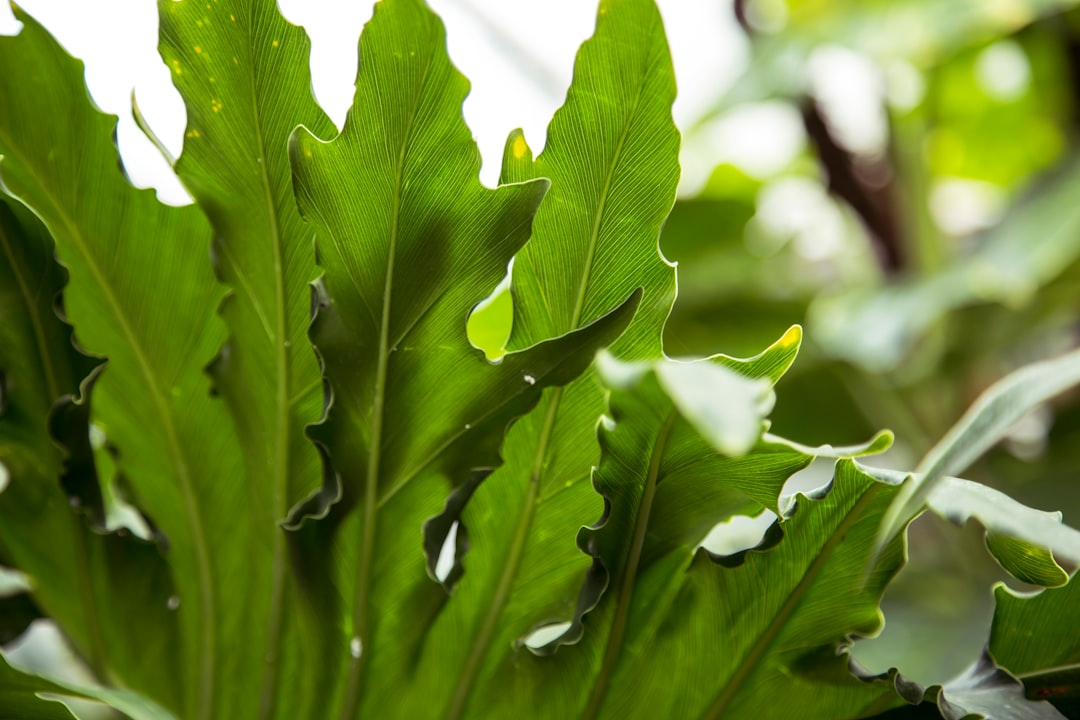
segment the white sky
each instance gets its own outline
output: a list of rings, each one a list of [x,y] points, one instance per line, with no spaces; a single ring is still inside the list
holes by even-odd
[[[489,184],[496,182],[504,138],[514,128],[523,127],[531,145],[540,150],[552,112],[563,102],[577,46],[593,32],[596,3],[572,0],[428,0],[447,25],[449,50],[454,62],[473,84],[464,108],[465,117],[479,144],[485,164],[480,177]],[[88,86],[98,107],[119,117],[118,141],[129,174],[137,185],[157,187],[163,201],[185,203],[186,195],[166,163],[134,123],[130,114],[132,90],[149,125],[176,156],[182,147],[186,112],[156,51],[157,31],[155,0],[20,0],[21,7],[44,24],[71,53],[85,61]],[[748,61],[747,42],[734,21],[730,0],[659,0],[670,40],[679,87],[674,116],[681,127],[688,128],[727,88]],[[280,0],[284,16],[306,28],[313,41],[312,61],[313,85],[317,99],[339,126],[352,99],[357,41],[361,27],[371,16],[371,0]],[[683,161],[687,183],[698,184],[719,158],[696,142],[684,146]],[[0,32],[13,33],[16,28],[6,2],[0,2]]]

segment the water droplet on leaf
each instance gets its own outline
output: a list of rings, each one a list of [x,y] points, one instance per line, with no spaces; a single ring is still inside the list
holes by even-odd
[[[180,598],[176,595],[171,595],[167,600],[166,606],[168,610],[173,611],[177,610],[180,605]]]

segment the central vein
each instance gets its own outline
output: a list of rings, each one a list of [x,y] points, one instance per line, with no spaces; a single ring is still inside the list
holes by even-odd
[[[249,43],[249,82],[251,89],[252,114],[260,177],[266,209],[274,272],[274,333],[270,336],[275,363],[275,373],[274,472],[272,495],[273,529],[272,552],[272,567],[266,662],[263,675],[258,716],[262,720],[272,717],[280,684],[278,680],[283,630],[286,577],[285,538],[283,531],[276,525],[287,513],[291,439],[291,400],[289,384],[290,352],[288,344],[287,305],[281,233],[266,161],[265,144],[256,88],[255,63],[251,56],[255,43]],[[248,35],[253,38],[254,32],[249,24]]]
[[[743,657],[736,670],[703,716],[703,720],[717,720],[722,717],[753,674],[761,665],[776,639],[822,572],[836,547],[846,536],[847,531],[861,518],[864,509],[878,493],[883,486],[875,484],[860,497],[831,535],[807,569],[803,577],[777,612],[771,622],[763,629],[756,642]]]
[[[513,540],[497,587],[478,634],[467,659],[446,715],[447,720],[457,720],[461,718],[476,681],[482,661],[487,653],[524,555],[529,531],[534,517],[545,465],[564,388],[558,386],[550,395],[547,412],[537,445],[529,480],[529,485],[519,515]],[[570,332],[580,328],[607,203],[630,126],[629,120],[622,128],[612,157],[608,165],[603,187],[599,196],[585,250],[582,274],[569,325]]]
[[[653,449],[648,474],[637,514],[631,546],[626,560],[623,578],[619,590],[616,610],[600,670],[582,718],[586,720],[591,720],[597,716],[602,706],[623,645],[637,573],[643,551],[663,458],[672,427],[677,416],[673,409],[664,421],[658,433]]]
[[[401,199],[403,190],[406,158],[413,129],[411,121],[404,134],[397,160],[393,193],[388,253],[385,269],[374,392],[373,396],[368,458],[365,476],[360,551],[353,607],[353,636],[350,640],[351,658],[347,672],[341,714],[342,720],[349,720],[355,716],[358,709],[366,659],[370,655],[372,643],[372,627],[369,605],[377,527],[378,498],[382,442],[387,386],[387,372],[391,351],[390,338],[391,312],[396,254],[400,230]],[[425,84],[430,70],[430,63],[424,74]],[[416,119],[415,105],[409,117]]]

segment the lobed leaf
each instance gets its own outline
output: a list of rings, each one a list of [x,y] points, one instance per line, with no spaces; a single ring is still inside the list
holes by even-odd
[[[93,379],[84,381],[81,404],[75,406],[72,396],[79,393],[79,382],[99,364],[78,352],[72,345],[71,330],[53,311],[67,275],[52,258],[53,243],[43,225],[23,206],[0,201],[0,378],[0,460],[6,480],[0,494],[0,563],[19,568],[29,577],[29,593],[19,593],[0,599],[0,643],[12,640],[42,611],[62,626],[77,654],[101,680],[123,677],[134,687],[153,688],[176,701],[170,682],[178,670],[173,648],[176,629],[166,605],[173,592],[168,571],[156,548],[135,538],[101,534],[104,519],[101,494],[92,464],[87,467],[84,455],[89,453],[87,397]],[[127,642],[133,633],[147,638],[140,648]],[[49,425],[66,432],[54,438]],[[55,443],[65,441],[63,450]]]
[[[1080,532],[1063,524],[1061,512],[1046,512],[1030,508],[999,491],[979,483],[946,476],[930,493],[926,508],[956,525],[962,526],[974,517],[987,531],[987,545],[995,559],[1007,570],[1019,579],[1048,587],[1063,584],[1067,576],[1054,559],[1054,555],[1071,564],[1080,563]],[[883,481],[899,484],[909,477],[919,480],[921,475],[864,466],[864,471]]]
[[[324,137],[337,131],[312,97],[308,62],[310,43],[304,31],[282,18],[275,4],[219,0],[211,4],[189,0],[160,0],[161,54],[185,102],[188,118],[185,148],[174,168],[214,227],[213,256],[218,277],[232,289],[220,308],[230,336],[212,367],[215,384],[234,417],[248,475],[257,485],[250,511],[257,519],[258,542],[273,548],[268,613],[262,633],[267,637],[267,661],[263,663],[260,716],[292,717],[306,714],[319,703],[311,682],[301,682],[305,672],[314,672],[325,656],[319,633],[312,630],[320,624],[296,598],[284,530],[275,526],[286,518],[292,506],[319,489],[323,479],[317,450],[304,434],[305,426],[320,419],[323,401],[322,375],[307,335],[311,309],[311,284],[316,273],[312,230],[301,219],[294,200],[287,147],[291,131],[301,123]]]
[[[601,0],[595,35],[581,48],[566,102],[552,120],[545,150],[535,159],[520,131],[509,137],[499,189],[478,183],[479,156],[460,112],[469,85],[448,61],[443,25],[421,0],[383,0],[363,33],[354,107],[338,137],[310,95],[306,37],[269,3],[161,1],[161,50],[188,109],[187,147],[175,166],[199,208],[168,209],[126,184],[107,136],[114,124],[89,104],[80,69],[29,17],[20,36],[0,42],[0,182],[12,206],[0,204],[0,432],[0,559],[27,572],[33,592],[0,598],[0,635],[16,634],[41,610],[58,621],[108,689],[61,686],[20,674],[0,659],[0,703],[32,717],[70,717],[37,696],[43,692],[95,697],[135,718],[207,717],[790,717],[900,717],[933,704],[946,717],[982,716],[1005,706],[1017,718],[1058,717],[1053,708],[1021,699],[1016,681],[987,659],[958,682],[923,691],[893,672],[872,678],[853,671],[846,653],[854,637],[879,631],[881,591],[904,561],[903,525],[926,504],[958,523],[977,516],[999,561],[1023,580],[1061,586],[1068,577],[1053,557],[1080,558],[1080,538],[1055,515],[1027,509],[985,487],[948,477],[983,453],[1025,410],[1080,380],[1076,353],[1012,375],[982,397],[904,486],[905,475],[861,467],[850,458],[887,448],[891,433],[851,447],[808,447],[767,433],[772,389],[799,353],[798,326],[755,358],[664,359],[661,333],[676,291],[673,268],[657,250],[657,236],[674,199],[679,138],[669,112],[676,88],[661,19],[653,0]],[[990,648],[1009,671],[1022,672],[1028,695],[1073,708],[1078,663],[1067,631],[1072,583],[1024,601],[1002,592]],[[497,363],[470,344],[467,326],[511,262],[512,327]],[[132,489],[157,543],[96,534],[105,509],[94,466]],[[759,546],[732,556],[713,556],[699,545],[716,524],[768,509],[780,515]],[[830,487],[782,500],[784,481],[816,457],[840,457]],[[99,369],[79,353],[51,305],[61,289],[81,347],[106,359]],[[489,327],[483,348],[494,358],[504,339]],[[436,556],[452,549],[450,573],[436,569]],[[91,422],[106,448],[89,448]]]
[[[222,293],[205,258],[211,230],[197,207],[171,208],[159,204],[150,192],[133,189],[120,170],[112,135],[115,122],[92,107],[84,87],[82,65],[69,57],[35,21],[19,12],[24,27],[18,36],[0,39],[0,63],[9,70],[0,77],[0,174],[5,191],[33,209],[55,239],[57,255],[72,277],[64,292],[65,306],[80,345],[109,361],[94,387],[93,420],[117,451],[117,467],[166,542],[174,592],[152,618],[167,628],[172,622],[157,616],[176,613],[180,629],[175,647],[167,633],[155,634],[142,662],[147,669],[125,673],[125,681],[157,698],[183,716],[244,716],[252,692],[248,668],[258,666],[265,654],[261,628],[259,592],[269,568],[264,548],[235,540],[252,537],[255,518],[235,510],[247,505],[254,489],[247,485],[232,423],[221,402],[210,397],[210,385],[201,369],[222,344],[223,332],[213,318]],[[157,675],[172,672],[171,681],[135,684],[150,670]],[[138,616],[142,607],[119,605],[142,623],[152,619]]]
[[[813,458],[783,444],[761,440],[742,458],[722,454],[700,433],[695,415],[685,416],[654,370],[623,374],[611,391],[611,424],[600,427],[602,457],[593,479],[607,506],[601,524],[582,530],[578,543],[597,559],[590,580],[608,588],[592,605],[579,604],[580,613],[568,633],[578,643],[561,648],[555,657],[508,656],[483,688],[484,708],[499,715],[529,712],[532,717],[637,717],[645,707],[650,715],[677,717],[786,717],[796,705],[802,717],[851,717],[903,703],[890,682],[864,682],[849,673],[843,652],[850,635],[875,633],[882,621],[876,605],[885,584],[902,562],[902,542],[893,543],[867,586],[860,583],[861,564],[869,560],[869,540],[897,487],[876,482],[848,460],[840,461],[832,488],[821,498],[798,497],[793,513],[771,529],[759,549],[724,559],[697,547],[713,525],[737,514],[775,507],[784,481]],[[771,363],[754,360],[740,366],[751,377],[767,373]],[[757,411],[759,436],[763,408],[748,397],[746,411]],[[782,340],[765,353],[767,360],[787,351]],[[710,395],[713,406],[735,401],[730,396]]]
[[[534,213],[549,184],[545,181],[526,182],[490,190],[478,182],[479,154],[460,113],[468,84],[449,62],[442,23],[418,0],[381,2],[362,35],[355,101],[340,136],[326,143],[301,128],[291,137],[290,150],[297,203],[314,229],[326,297],[311,332],[334,396],[326,418],[310,435],[325,448],[341,480],[341,498],[324,521],[307,530],[325,557],[328,542],[340,548],[327,569],[344,600],[345,630],[338,710],[344,718],[373,707],[381,714],[400,700],[396,684],[410,669],[413,647],[446,599],[444,588],[430,581],[415,535],[401,528],[418,528],[438,513],[449,488],[464,485],[472,468],[494,467],[499,461],[497,446],[509,421],[534,405],[543,387],[564,384],[580,374],[600,346],[613,342],[629,321],[641,297],[632,287],[591,324],[489,363],[466,338],[466,318],[497,284],[511,258],[528,239]]]
[[[537,177],[550,178],[551,189],[536,213],[531,241],[515,258],[511,280],[513,323],[507,346],[512,353],[547,339],[578,330],[608,313],[637,288],[642,288],[641,308],[611,350],[622,358],[655,358],[661,354],[661,331],[674,297],[674,271],[656,249],[660,228],[674,200],[678,174],[678,132],[670,118],[675,83],[660,15],[651,0],[605,0],[600,3],[595,34],[580,48],[566,101],[551,120],[545,150],[535,159],[519,131],[508,138],[501,182],[514,183]],[[591,371],[567,386],[546,391],[537,407],[511,427],[502,446],[503,464],[474,488],[453,498],[438,521],[428,525],[428,546],[441,544],[444,530],[457,522],[458,543],[465,536],[469,553],[456,561],[454,595],[430,629],[419,652],[416,699],[394,705],[401,717],[425,712],[418,702],[430,703],[448,718],[495,712],[488,701],[491,684],[500,682],[505,667],[526,651],[520,646],[536,627],[573,618],[581,578],[591,563],[571,542],[578,528],[599,516],[602,505],[586,481],[598,455],[594,425],[604,409],[604,393]]]

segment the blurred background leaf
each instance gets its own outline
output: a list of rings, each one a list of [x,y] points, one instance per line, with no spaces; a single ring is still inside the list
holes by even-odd
[[[751,45],[748,67],[696,125],[684,129],[686,146],[716,160],[715,169],[697,188],[686,184],[660,239],[664,255],[679,263],[679,296],[664,338],[669,355],[752,352],[794,322],[807,327],[802,357],[778,387],[774,431],[806,443],[858,441],[881,427],[896,431],[897,442],[879,464],[910,471],[984,389],[1019,366],[1076,348],[1080,332],[1080,161],[1075,151],[1080,93],[1080,11],[1073,2],[957,2],[806,0],[734,0],[731,6]],[[911,560],[888,590],[883,604],[887,627],[877,639],[856,643],[853,655],[878,673],[898,664],[911,678],[929,685],[954,676],[980,654],[993,612],[991,585],[1000,580],[1021,591],[1033,588],[1007,574],[985,550],[984,532],[974,526],[958,528],[927,515],[911,526]],[[1077,392],[1068,392],[1028,413],[965,475],[1043,511],[1061,511],[1068,526],[1080,518],[1080,409]],[[1076,567],[1039,549],[994,537],[990,547],[1015,573],[1046,584],[1060,584]]]

